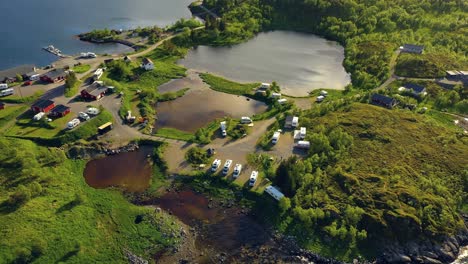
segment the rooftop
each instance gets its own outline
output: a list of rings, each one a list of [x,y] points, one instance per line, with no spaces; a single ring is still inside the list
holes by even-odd
[[[46,76],[51,79],[54,79],[58,77],[66,75],[65,70],[63,69],[56,69],[51,71],[50,71],[45,74],[45,76]]]
[[[142,62],[144,64],[150,64],[151,63],[152,64],[153,63],[151,59],[147,58],[144,58]]]
[[[41,108],[45,108],[53,104],[54,104],[54,102],[50,100],[40,100],[36,102],[31,106],[34,107]]]
[[[53,112],[62,113],[70,109],[70,107],[60,104],[56,106],[50,111]]]
[[[373,94],[371,98],[373,102],[374,101],[377,101],[384,104],[389,105],[393,104],[395,101],[395,99],[390,97],[385,96],[380,94]]]
[[[403,47],[403,49],[415,50],[420,51],[422,52],[424,48],[424,46],[420,45],[408,44],[404,44]]]
[[[90,85],[85,89],[88,94],[95,96],[97,96],[104,92],[107,88],[107,87],[99,85],[100,84],[96,82]]]
[[[417,93],[421,93],[425,91],[425,87],[415,84],[409,83],[410,84],[406,84],[403,86],[407,89],[413,90],[413,92]]]

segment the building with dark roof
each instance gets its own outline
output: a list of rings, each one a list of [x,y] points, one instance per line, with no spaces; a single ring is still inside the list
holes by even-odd
[[[409,83],[401,87],[405,89],[405,91],[410,92],[414,95],[419,96],[424,96],[427,92],[425,87],[420,85]]]
[[[105,93],[106,93],[108,88],[104,86],[103,86],[97,82],[94,82],[94,83],[90,85],[85,89],[84,88],[81,92],[81,97],[85,99],[92,100],[98,100],[104,97]]]
[[[422,54],[424,50],[424,46],[411,44],[404,44],[401,48],[401,52],[412,53],[418,54]]]
[[[50,112],[49,116],[54,117],[63,117],[70,113],[70,107],[60,104],[51,109]]]
[[[64,69],[57,69],[50,71],[40,77],[41,81],[52,83],[63,81],[66,79],[66,75],[67,75]]]
[[[292,126],[293,121],[294,117],[295,116],[289,115],[287,117],[286,115],[285,123],[284,127],[287,128],[291,128]]]
[[[372,104],[382,106],[391,109],[396,105],[397,105],[397,101],[393,98],[389,97],[379,94],[373,94],[371,97],[371,102]]]
[[[36,70],[35,65],[29,64],[31,65],[23,65],[13,68],[1,71],[0,72],[0,82],[7,82],[7,83],[16,81],[16,75],[20,74],[18,75],[24,76],[29,73],[37,71]]]
[[[46,113],[53,109],[55,106],[54,102],[50,100],[40,100],[36,102],[31,106],[31,110],[36,113],[42,112]]]
[[[153,70],[154,68],[154,64],[151,59],[147,58],[144,58],[142,61],[142,65],[141,63],[140,67],[148,71],[149,70]]]

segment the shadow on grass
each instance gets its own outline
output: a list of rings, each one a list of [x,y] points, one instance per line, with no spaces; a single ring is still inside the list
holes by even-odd
[[[5,201],[0,204],[0,214],[2,214],[4,215],[12,213],[19,209],[21,206],[21,204],[13,205],[8,202],[9,201]]]
[[[64,205],[57,209],[56,214],[59,214],[72,209],[80,204],[81,203],[75,200],[74,200],[72,201],[71,201],[65,204]]]
[[[66,262],[71,258],[79,253],[80,249],[78,248],[79,249],[75,249],[67,253],[55,262],[56,263],[62,263]]]

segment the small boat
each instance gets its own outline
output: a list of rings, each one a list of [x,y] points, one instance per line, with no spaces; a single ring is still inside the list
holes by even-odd
[[[42,48],[45,50],[55,55],[61,56],[59,55],[61,55],[61,51],[53,46],[54,45],[49,45],[49,46]]]

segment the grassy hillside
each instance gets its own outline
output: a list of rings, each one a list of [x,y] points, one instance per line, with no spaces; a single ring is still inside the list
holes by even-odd
[[[305,160],[293,158],[281,164],[273,181],[282,188],[289,198],[282,209],[288,212],[276,223],[280,230],[296,233],[306,246],[322,254],[349,260],[358,255],[375,256],[382,248],[398,241],[404,243],[413,240],[421,241],[425,239],[435,240],[442,235],[456,233],[464,225],[459,213],[466,204],[468,185],[466,180],[468,168],[466,161],[468,154],[468,138],[464,136],[454,127],[443,126],[435,119],[403,110],[389,110],[371,105],[355,103],[324,115],[317,107],[305,112],[300,118],[301,125],[308,128],[307,140],[311,141],[311,148]]]
[[[59,262],[80,263],[94,263],[98,262],[115,263],[127,263],[123,250],[128,250],[147,259],[165,246],[173,244],[174,240],[162,236],[177,225],[170,225],[171,218],[161,213],[155,215],[154,210],[133,205],[124,199],[120,192],[111,190],[97,190],[87,186],[83,178],[84,161],[67,160],[60,149],[38,147],[31,141],[0,138],[1,153],[0,158],[2,165],[0,169],[0,228],[1,232],[0,249],[0,263],[28,263],[32,261],[36,263],[55,263]],[[134,222],[138,215],[144,219],[139,223]]]

